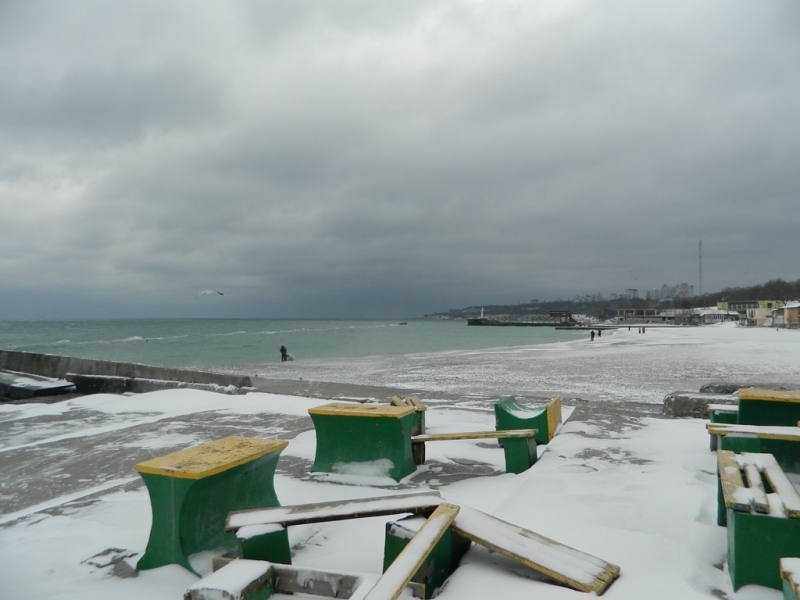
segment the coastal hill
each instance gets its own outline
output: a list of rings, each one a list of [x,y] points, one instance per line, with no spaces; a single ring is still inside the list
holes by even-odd
[[[605,299],[596,295],[592,297],[581,296],[571,300],[557,299],[549,301],[532,300],[528,303],[506,305],[490,304],[451,309],[445,312],[426,314],[423,318],[432,319],[466,319],[479,317],[483,311],[484,316],[524,317],[534,315],[548,314],[552,311],[568,311],[574,314],[586,314],[603,320],[615,316],[619,308],[692,308],[713,306],[722,301],[739,301],[765,299],[786,301],[800,298],[800,279],[788,282],[778,278],[756,286],[725,288],[721,291],[690,297],[678,297],[655,300],[644,298],[620,297]]]

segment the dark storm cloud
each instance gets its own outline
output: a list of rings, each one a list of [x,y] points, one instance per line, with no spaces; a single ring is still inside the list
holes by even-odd
[[[697,281],[697,242],[705,240],[704,290],[800,276],[800,267],[790,251],[797,227],[800,144],[798,8],[789,3],[760,3],[406,2],[386,7],[355,2],[135,5],[33,3],[2,10],[0,44],[0,207],[8,218],[0,245],[3,306],[9,315],[75,314],[81,310],[113,314],[191,316],[211,308],[193,301],[198,289],[226,289],[225,301],[212,309],[231,316],[410,316],[470,304],[527,300]],[[71,289],[69,302],[57,291]]]

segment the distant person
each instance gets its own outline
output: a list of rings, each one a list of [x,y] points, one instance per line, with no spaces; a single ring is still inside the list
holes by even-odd
[[[642,332],[644,335],[645,331],[645,327],[642,327]]]
[[[283,345],[280,347],[281,359],[282,362],[286,362],[288,359],[288,352],[285,346]]]
[[[598,329],[597,333],[598,339],[601,335],[601,331],[602,330]]]
[[[594,330],[591,330],[590,333],[590,341],[593,341],[595,337],[595,333]]]

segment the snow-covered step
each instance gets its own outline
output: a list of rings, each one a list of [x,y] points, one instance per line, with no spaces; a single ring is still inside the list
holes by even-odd
[[[0,396],[14,400],[19,400],[76,392],[76,386],[72,383],[65,380],[49,378],[28,374],[9,371],[0,371]]]

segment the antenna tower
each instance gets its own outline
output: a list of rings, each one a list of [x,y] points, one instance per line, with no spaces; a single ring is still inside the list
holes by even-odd
[[[703,291],[702,293],[702,239],[699,243],[699,294],[702,298]]]

